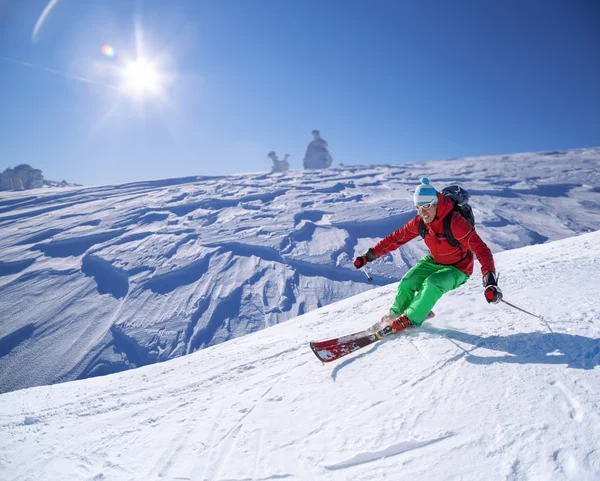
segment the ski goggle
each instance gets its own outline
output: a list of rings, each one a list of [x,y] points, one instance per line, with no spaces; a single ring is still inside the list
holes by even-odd
[[[438,205],[435,203],[426,203],[428,204],[417,205],[416,208],[419,211],[423,209],[428,209],[435,205]]]

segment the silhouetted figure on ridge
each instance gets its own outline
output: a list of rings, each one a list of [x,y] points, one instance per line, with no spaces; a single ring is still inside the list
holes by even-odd
[[[271,173],[284,172],[288,171],[290,166],[288,159],[290,154],[285,154],[283,160],[279,160],[276,153],[273,151],[268,154],[268,156],[273,162],[272,170]]]
[[[317,129],[312,131],[313,139],[309,144],[306,151],[303,164],[305,169],[324,169],[330,167],[332,163],[332,158],[328,150],[328,143],[320,137],[320,133]]]

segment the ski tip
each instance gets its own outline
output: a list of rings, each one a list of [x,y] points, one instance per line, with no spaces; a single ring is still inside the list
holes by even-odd
[[[321,357],[319,354],[318,350],[312,341],[308,343],[311,349],[317,358],[323,363],[325,362]]]

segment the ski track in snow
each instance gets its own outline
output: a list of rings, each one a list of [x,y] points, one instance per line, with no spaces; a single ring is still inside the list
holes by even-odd
[[[330,470],[338,470],[356,466],[360,464],[369,463],[414,450],[439,442],[453,435],[454,434],[448,434],[437,439],[421,442],[403,442],[392,445],[380,451],[374,452],[368,452],[359,454],[348,460],[334,465],[325,466],[325,469]]]
[[[251,174],[216,177],[193,177],[110,186],[0,193],[0,311],[0,392],[117,372],[174,358],[271,326],[370,289],[396,281],[425,251],[421,241],[414,241],[370,266],[374,280],[372,285],[351,264],[354,257],[413,217],[412,192],[423,174],[439,189],[456,181],[470,190],[480,233],[494,252],[556,240],[600,228],[600,148],[579,150],[382,166],[356,166],[317,172],[294,171],[279,175]],[[381,303],[379,314],[386,312],[389,303]],[[465,356],[475,364],[478,356]]]

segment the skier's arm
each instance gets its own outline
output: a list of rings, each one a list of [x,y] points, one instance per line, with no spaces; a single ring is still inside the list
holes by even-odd
[[[451,228],[456,239],[466,248],[475,254],[481,265],[482,277],[491,272],[496,273],[493,256],[489,248],[477,233],[475,229],[465,218],[460,215],[454,215],[452,219]]]
[[[497,284],[498,279],[495,268],[493,256],[489,248],[466,219],[459,215],[453,215],[451,227],[455,238],[459,241],[476,255],[480,263],[483,277],[482,282],[485,289],[484,294],[487,302],[495,304],[499,303],[502,299],[502,292]]]
[[[489,248],[479,236],[474,228],[468,238],[467,244],[470,250],[474,252],[481,265],[481,269],[482,275],[486,275],[489,272],[496,272],[493,256]]]
[[[384,255],[395,250],[419,235],[418,233],[420,217],[417,215],[403,226],[383,239],[373,247],[373,251],[376,257],[379,258]]]

